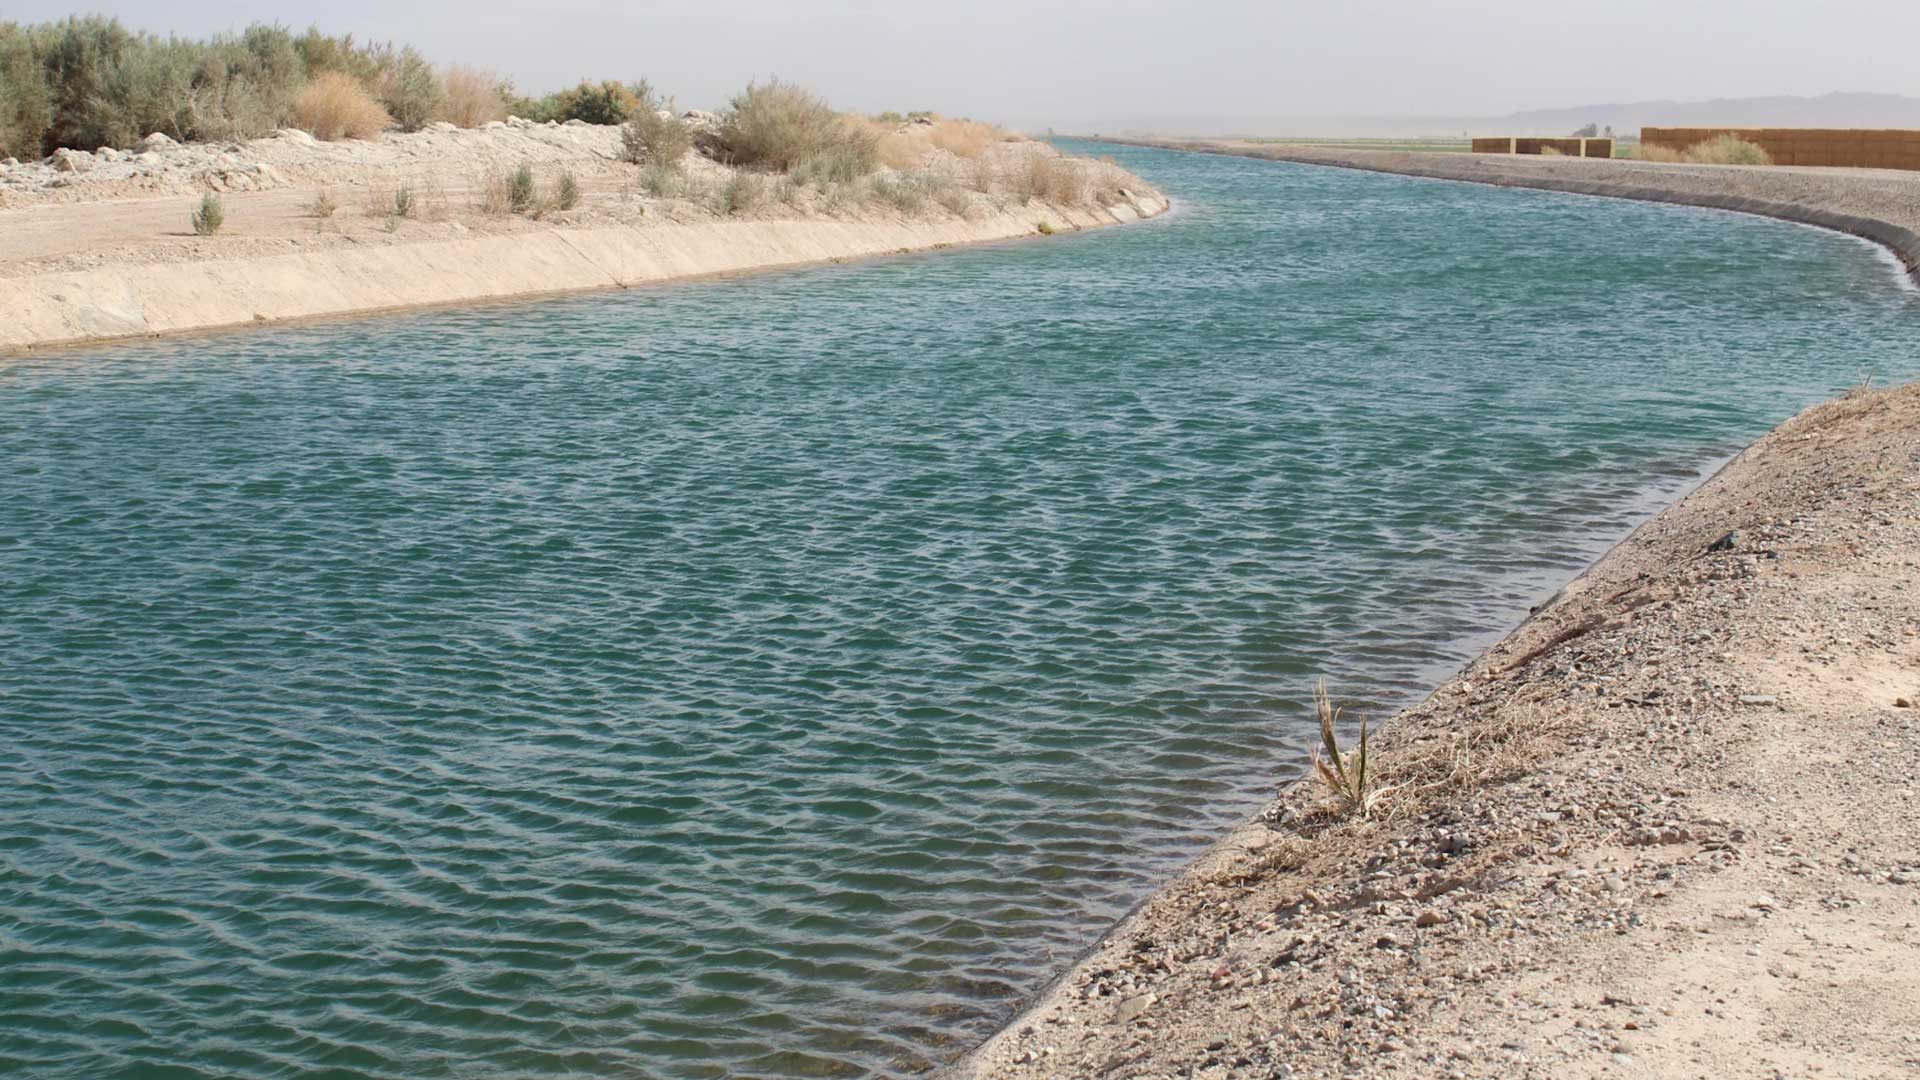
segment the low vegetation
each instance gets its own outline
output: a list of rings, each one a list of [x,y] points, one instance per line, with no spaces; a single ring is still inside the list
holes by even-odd
[[[557,180],[551,202],[554,209],[564,211],[576,208],[581,200],[581,190],[576,177],[571,171],[562,171]]]
[[[224,225],[224,209],[222,201],[219,196],[210,192],[203,195],[198,205],[190,214],[190,222],[195,235],[210,236],[217,234]]]
[[[460,65],[448,67],[443,77],[444,95],[440,113],[441,118],[462,128],[476,128],[490,122],[505,120],[509,116],[506,99],[511,90],[510,86],[492,73]]]
[[[721,119],[718,135],[719,145],[732,164],[784,172],[817,157],[835,159],[855,175],[870,174],[878,163],[878,137],[868,123],[835,111],[822,98],[793,84],[776,79],[752,84],[734,98]]]
[[[1351,752],[1343,753],[1339,743],[1337,726],[1341,710],[1332,705],[1324,679],[1314,689],[1314,702],[1322,745],[1316,750],[1313,761],[1316,774],[1333,795],[1343,813],[1361,817],[1369,817],[1383,798],[1394,789],[1379,785],[1377,766],[1370,754],[1368,724],[1363,720],[1360,727],[1357,745]]]
[[[537,201],[537,193],[533,171],[530,165],[523,163],[515,169],[506,182],[505,206],[511,213],[525,213],[533,209]]]
[[[622,127],[622,156],[628,163],[676,167],[693,147],[692,129],[682,120],[673,116],[671,108],[657,99],[649,88]]]
[[[1730,133],[1725,133],[1712,139],[1680,150],[1640,142],[1633,148],[1631,156],[1639,160],[1674,163],[1764,166],[1774,164],[1771,157],[1761,146]]]
[[[295,100],[293,111],[294,123],[322,140],[365,139],[376,135],[393,123],[393,119],[359,82],[342,72],[322,72],[306,85]]]

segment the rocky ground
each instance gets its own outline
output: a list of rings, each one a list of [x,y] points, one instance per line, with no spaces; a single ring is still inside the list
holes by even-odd
[[[1920,278],[1920,171],[1786,166],[1759,167],[1657,163],[1620,159],[1587,159],[1531,155],[1496,155],[1351,149],[1250,140],[1122,139],[1114,141],[1505,186],[1518,186],[1722,208],[1773,216],[1862,235],[1888,247]]]
[[[1386,794],[1370,817],[1341,813],[1324,787],[1302,780],[1141,908],[1014,1023],[955,1068],[978,1077],[1908,1077],[1920,1074],[1920,639],[1920,386],[1856,393],[1806,412],[1763,438],[1699,490],[1655,518],[1424,703],[1393,718],[1377,745]]]

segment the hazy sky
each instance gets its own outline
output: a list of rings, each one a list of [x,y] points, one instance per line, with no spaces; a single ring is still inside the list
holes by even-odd
[[[1357,115],[1498,115],[1520,109],[1661,98],[1683,99],[1861,90],[1920,95],[1913,45],[1920,40],[1920,3],[1915,0],[1467,0],[1449,3],[1374,0],[1047,3],[832,0],[788,4],[765,0],[332,0],[328,3],[94,0],[80,9],[46,0],[9,0],[0,17],[33,22],[93,9],[146,29],[199,36],[261,20],[322,29],[415,44],[436,61],[473,63],[507,74],[524,90],[545,91],[583,77],[647,78],[688,107],[717,105],[748,79],[774,74],[810,85],[844,107],[864,110],[930,108],[1028,126],[1119,128],[1165,118]]]

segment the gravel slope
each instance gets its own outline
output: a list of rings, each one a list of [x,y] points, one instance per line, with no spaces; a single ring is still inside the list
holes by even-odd
[[[1022,1016],[953,1069],[974,1077],[1585,1076],[1915,1076],[1920,1070],[1920,710],[1920,383],[1889,391],[1862,391],[1807,411],[1767,435],[1694,493],[1650,521],[1424,703],[1393,718],[1378,746],[1390,795],[1370,820],[1340,816],[1318,785],[1300,782],[1139,909]]]

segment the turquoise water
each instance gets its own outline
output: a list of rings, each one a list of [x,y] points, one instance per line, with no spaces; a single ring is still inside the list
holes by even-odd
[[[1381,710],[1431,685],[1656,504],[1783,416],[1870,373],[1889,381],[1920,370],[1920,302],[1871,250],[1844,238],[1752,218],[1144,150],[1112,152],[1182,200],[1178,213],[1147,225],[1027,243],[609,295],[64,353],[0,365],[0,1074],[27,1077],[711,1077],[909,1073],[963,1049],[1162,877],[1298,767],[1312,678]]]

